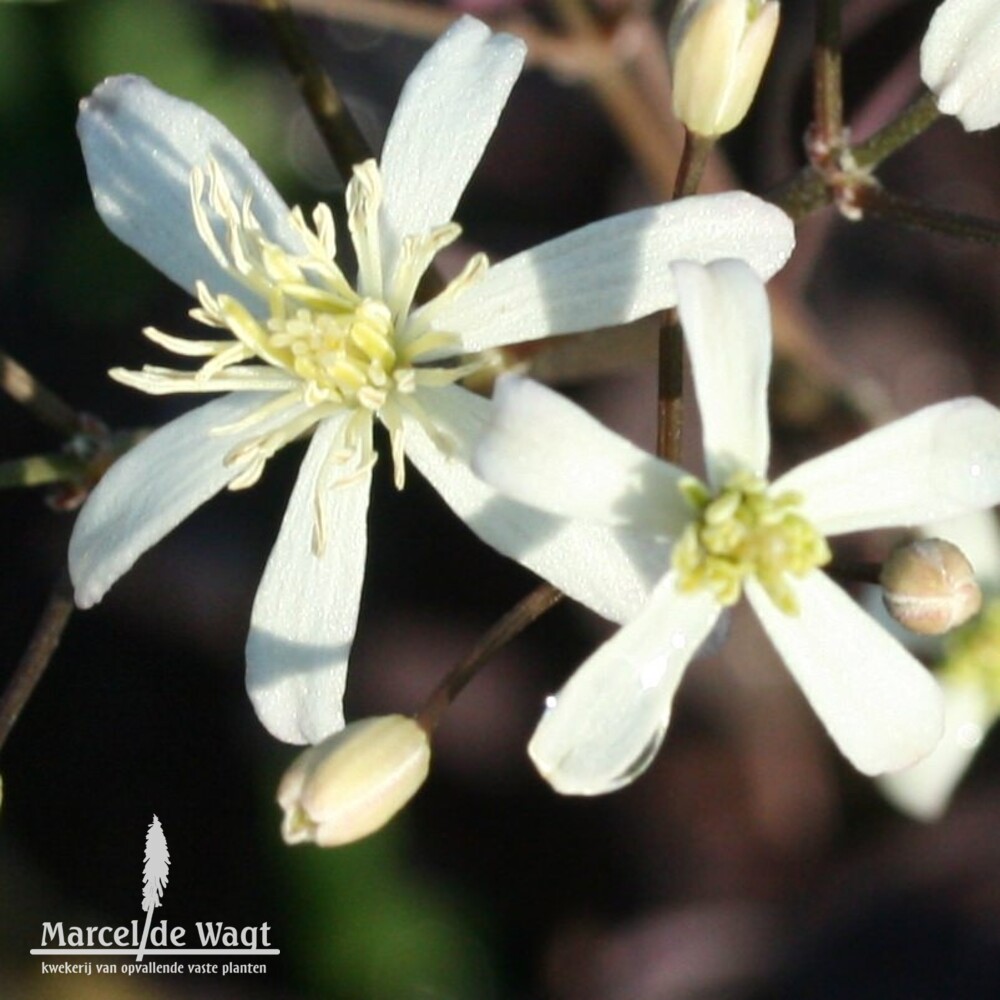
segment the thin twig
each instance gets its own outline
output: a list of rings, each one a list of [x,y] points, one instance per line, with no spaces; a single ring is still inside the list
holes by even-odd
[[[427,41],[434,41],[461,16],[457,11],[414,0],[289,0],[295,10],[381,31],[388,31]],[[522,14],[514,13],[509,15],[480,17],[493,31],[504,31],[517,35],[527,44],[527,64],[543,67],[563,79],[583,80],[604,72],[608,64],[616,61],[603,38],[589,45],[576,38],[566,40],[541,27]],[[232,4],[244,4],[253,0],[221,0]]]
[[[68,570],[64,567],[54,585],[48,601],[30,642],[0,700],[0,750],[4,745],[20,715],[45,672],[56,650],[73,611],[72,585],[69,576]]]
[[[319,132],[341,176],[346,179],[351,178],[354,166],[372,157],[372,151],[331,80],[314,58],[297,24],[287,0],[256,0],[274,35],[280,51],[294,78]]]
[[[680,461],[683,424],[683,335],[675,310],[671,309],[666,314],[659,331],[657,423],[657,455],[675,464]]]
[[[933,232],[968,241],[1000,246],[1000,222],[938,208],[887,191],[879,187],[870,186],[859,190],[854,198],[857,206],[865,217],[880,219],[927,232]]]
[[[711,137],[700,136],[686,129],[683,149],[673,189],[673,200],[695,194],[699,187],[710,154],[715,146],[716,140]]]
[[[61,451],[0,462],[0,489],[41,486],[55,483],[79,481],[87,471],[88,463],[77,457]]]
[[[876,166],[921,135],[926,129],[941,117],[934,95],[930,91],[924,90],[897,118],[852,150],[855,161],[860,168],[870,169]]]
[[[0,350],[0,387],[16,401],[25,407],[39,420],[65,436],[72,436],[82,430],[81,419],[78,413],[57,395],[41,383],[26,369],[9,355]]]
[[[843,143],[843,103],[841,37],[841,0],[821,0],[818,7],[814,53],[814,140],[834,156],[838,153]]]
[[[849,150],[855,169],[861,171],[870,171],[916,138],[940,117],[932,93],[924,92],[896,119],[862,143]],[[828,176],[811,163],[769,195],[770,200],[784,209],[797,222],[833,202],[836,195]]]
[[[658,197],[669,198],[681,151],[680,145],[655,112],[630,76],[609,40],[586,5],[576,0],[552,0],[553,10],[572,41],[591,50],[602,44],[609,58],[602,60],[602,70],[588,77],[585,82],[620,136],[651,189]]]
[[[415,717],[417,722],[428,732],[433,732],[447,708],[452,704],[458,695],[493,655],[559,602],[564,596],[561,591],[545,582],[531,592],[493,625],[481,638],[466,657],[452,668],[435,688]]]

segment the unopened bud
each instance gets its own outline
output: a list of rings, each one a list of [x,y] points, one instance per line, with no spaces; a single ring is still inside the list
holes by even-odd
[[[779,19],[779,2],[771,0],[680,0],[671,22],[669,41],[674,113],[689,131],[704,137],[717,137],[732,130],[743,120],[756,93],[776,35]]]
[[[913,632],[926,635],[942,634],[962,624],[978,612],[982,603],[982,596],[969,561],[958,547],[942,539],[921,539],[903,545],[894,550],[883,565],[880,576],[885,606],[894,619]]]
[[[424,782],[429,770],[430,750],[428,735],[413,719],[398,714],[354,722],[301,754],[284,775],[278,789],[277,800],[284,812],[281,835],[288,844],[311,841],[320,846],[338,846],[358,840],[381,828],[410,800]]]

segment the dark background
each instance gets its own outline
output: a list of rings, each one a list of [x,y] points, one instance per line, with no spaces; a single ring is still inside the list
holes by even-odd
[[[1000,995],[1000,806],[997,740],[989,738],[945,820],[926,828],[898,814],[838,757],[761,636],[738,616],[723,655],[697,662],[686,678],[668,740],[650,772],[625,791],[595,801],[560,799],[534,773],[524,751],[543,699],[609,630],[584,610],[561,606],[505,650],[454,706],[439,734],[430,781],[400,818],[366,843],[334,851],[282,845],[273,789],[294,754],[262,731],[244,695],[242,650],[253,596],[302,453],[295,445],[275,459],[253,491],[218,497],[145,556],[96,609],[75,614],[53,663],[0,756],[0,995],[7,997],[270,997],[639,1000],[990,998]],[[156,0],[68,0],[62,3],[0,3],[0,345],[74,405],[118,427],[158,425],[190,405],[184,398],[153,399],[110,382],[105,370],[154,360],[141,326],[189,332],[186,296],[107,233],[93,210],[73,129],[77,100],[108,74],[133,71],[210,109],[238,135],[291,202],[337,201],[342,192],[257,15],[238,5]],[[875,223],[853,226],[828,213],[803,227],[799,252],[780,281],[810,312],[816,344],[859,392],[900,411],[969,391],[1000,401],[997,252]],[[533,582],[530,575],[481,546],[414,474],[399,495],[380,460],[370,516],[369,565],[347,696],[348,717],[417,709],[437,679]],[[483,247],[496,259],[591,220],[658,197],[587,88],[537,68],[524,74],[459,211],[467,250]],[[263,977],[119,979],[43,977],[28,950],[39,945],[42,921],[114,926],[140,918],[143,836],[155,812],[171,849],[170,880],[157,916],[190,928],[201,919],[241,926],[268,922],[281,956]],[[62,564],[73,515],[49,509],[42,489],[0,495],[0,682],[12,673]],[[786,3],[778,48],[757,108],[724,149],[749,188],[762,192],[798,166],[809,109],[810,4]],[[847,106],[869,133],[916,91],[915,50],[933,3],[847,3]],[[308,21],[310,39],[377,148],[402,83],[427,43],[315,16]],[[886,183],[944,205],[1000,219],[1000,150],[994,134],[970,136],[945,121],[882,171]],[[793,355],[775,380],[776,463],[787,464],[859,429],[811,383],[818,370]],[[629,332],[631,365],[569,387],[613,425],[652,447],[655,403],[648,328]],[[0,398],[0,459],[54,450],[60,439],[6,397]],[[553,26],[544,4],[511,5],[519,15]],[[610,24],[625,5],[608,1],[598,12]],[[886,542],[856,551],[878,559]],[[664,25],[669,3],[652,11]]]

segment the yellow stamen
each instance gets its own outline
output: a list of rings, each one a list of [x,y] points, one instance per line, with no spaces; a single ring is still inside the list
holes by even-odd
[[[802,498],[792,492],[771,496],[763,479],[744,472],[733,475],[715,496],[703,484],[691,478],[681,483],[681,491],[698,515],[684,532],[674,548],[673,566],[678,575],[678,586],[684,593],[706,588],[725,606],[734,605],[741,595],[744,581],[751,576],[755,577],[779,609],[788,614],[797,614],[798,608],[794,593],[786,578],[788,574],[801,577],[830,560],[831,554],[825,538],[795,510]]]

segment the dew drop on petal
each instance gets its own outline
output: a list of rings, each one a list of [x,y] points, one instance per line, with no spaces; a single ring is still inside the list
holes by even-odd
[[[953,497],[963,504],[991,506],[996,502],[997,478],[991,471],[1000,468],[1000,443],[994,434],[984,435],[982,408],[970,401],[970,405],[959,407],[942,416],[933,437],[932,449],[935,456],[934,475],[935,484],[944,495]],[[978,442],[975,448],[969,448],[969,442]]]
[[[667,662],[664,657],[657,657],[643,664],[639,670],[638,677],[640,685],[643,690],[649,690],[654,688],[659,684],[663,677],[666,670]]]
[[[975,723],[967,722],[958,727],[955,734],[955,741],[960,747],[971,750],[979,746],[983,739],[984,733],[982,727]]]
[[[544,708],[546,712],[553,710],[557,704],[557,696],[550,694],[544,699]]]
[[[662,743],[666,730],[665,723],[654,735],[642,750],[620,775],[616,783],[616,787],[620,787],[629,783],[645,771],[657,753]]]

